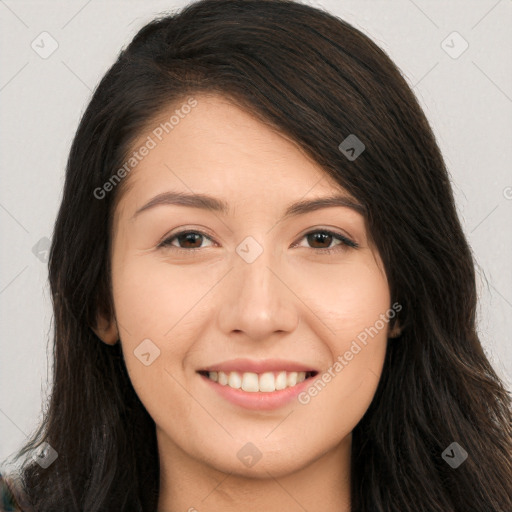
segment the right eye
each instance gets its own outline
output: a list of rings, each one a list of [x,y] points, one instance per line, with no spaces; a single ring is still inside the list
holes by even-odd
[[[173,249],[189,251],[192,250],[196,250],[202,248],[196,246],[190,247],[189,244],[200,244],[203,239],[212,240],[204,233],[199,231],[191,230],[186,230],[174,234],[161,242],[158,247],[172,247]],[[180,244],[184,243],[186,247],[177,246],[173,243],[175,239]]]

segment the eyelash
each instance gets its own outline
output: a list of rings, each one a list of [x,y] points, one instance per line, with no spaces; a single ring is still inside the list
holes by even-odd
[[[331,254],[343,251],[349,248],[358,248],[360,245],[341,234],[325,229],[320,229],[318,230],[314,230],[304,234],[301,240],[309,235],[319,233],[331,236],[341,242],[333,248],[325,248],[321,249],[317,248],[310,248],[322,254]],[[186,230],[176,233],[168,238],[163,240],[158,246],[160,248],[171,248],[183,252],[188,252],[200,250],[202,248],[188,248],[188,249],[171,245],[171,242],[181,236],[189,234],[198,234],[211,240],[211,238],[205,233],[195,230]]]

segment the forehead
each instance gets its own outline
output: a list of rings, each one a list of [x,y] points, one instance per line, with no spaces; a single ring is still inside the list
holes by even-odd
[[[132,214],[151,198],[167,191],[213,195],[229,203],[256,203],[271,208],[303,198],[340,194],[350,197],[325,171],[304,152],[297,143],[221,96],[209,94],[193,96],[198,104],[185,115],[174,116],[176,124],[169,125],[170,117],[186,103],[185,99],[170,106],[144,130],[132,146],[132,151],[136,151],[146,145],[152,147],[125,179],[127,187],[119,203],[120,211]]]

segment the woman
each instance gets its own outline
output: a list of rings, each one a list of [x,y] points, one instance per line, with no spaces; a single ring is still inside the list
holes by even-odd
[[[68,161],[63,199],[54,230],[49,267],[55,318],[55,367],[50,406],[39,433],[19,454],[28,456],[22,471],[24,510],[53,511],[303,510],[385,512],[512,511],[512,419],[510,397],[484,354],[475,326],[476,293],[473,260],[457,215],[447,170],[426,118],[396,66],[368,37],[335,16],[286,0],[205,0],[144,26],[101,81],[80,123]]]

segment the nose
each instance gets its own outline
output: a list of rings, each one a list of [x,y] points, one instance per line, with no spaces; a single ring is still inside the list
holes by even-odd
[[[278,332],[293,332],[297,327],[299,320],[298,298],[293,291],[293,283],[288,283],[286,277],[277,262],[279,258],[270,251],[264,250],[254,261],[249,262],[238,256],[234,259],[234,267],[227,277],[218,298],[220,305],[218,311],[218,324],[223,333],[227,336],[234,331],[242,333],[248,338],[255,341],[268,339]]]

